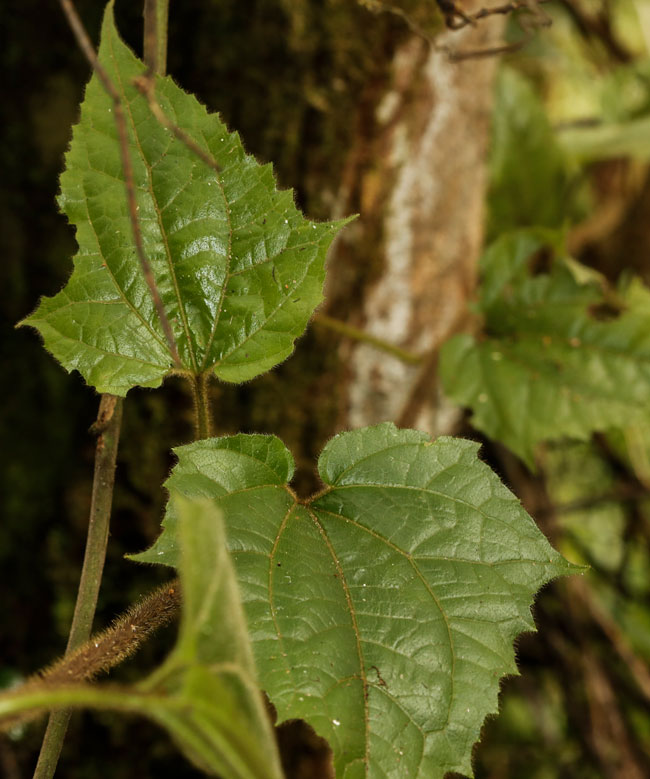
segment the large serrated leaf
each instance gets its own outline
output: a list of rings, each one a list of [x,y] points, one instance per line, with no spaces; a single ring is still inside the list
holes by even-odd
[[[277,709],[280,720],[299,717],[308,721],[333,746],[337,776],[348,778],[394,776],[440,779],[449,771],[471,772],[471,752],[486,714],[496,711],[500,676],[516,672],[512,641],[522,631],[535,629],[529,609],[535,592],[553,577],[576,570],[552,549],[517,500],[476,456],[477,444],[443,437],[431,444],[428,435],[386,424],[336,436],[325,448],[318,465],[326,490],[301,504],[284,482],[292,473],[292,458],[279,440],[264,436],[242,436],[201,441],[176,449],[179,460],[167,485],[181,494],[212,498],[224,513],[262,684]],[[172,509],[165,519],[165,529],[154,547],[134,559],[173,565],[177,563],[176,517]]]
[[[236,578],[226,547],[222,517],[209,501],[191,501],[172,494],[172,500],[178,519],[179,566],[182,585],[183,609],[180,631],[176,646],[163,665],[142,683],[131,687],[118,687],[110,685],[66,685],[57,687],[32,683],[0,697],[0,718],[19,716],[29,711],[69,707],[86,707],[118,710],[148,717],[167,729],[185,755],[206,773],[228,779],[279,779],[283,776],[269,719],[257,683],[253,659]]]
[[[540,231],[523,231],[503,236],[490,247],[482,261],[485,278],[481,301],[487,337],[477,340],[467,335],[456,336],[443,346],[439,370],[445,391],[454,401],[473,409],[472,424],[490,437],[501,441],[531,465],[534,461],[534,448],[539,442],[564,437],[585,440],[595,431],[632,424],[634,420],[649,419],[650,403],[650,291],[637,281],[613,296],[606,297],[602,285],[590,279],[588,270],[562,259],[552,260],[548,250],[549,242]],[[540,259],[551,264],[547,272],[536,272],[535,264]]]
[[[103,21],[99,59],[119,91],[125,111],[144,247],[178,347],[183,369],[194,375],[213,371],[222,380],[238,382],[253,378],[287,358],[322,295],[325,253],[342,223],[319,224],[306,220],[295,207],[291,191],[277,191],[270,164],[262,166],[245,153],[237,134],[229,133],[221,121],[167,78],[156,77],[156,96],[165,113],[218,162],[218,174],[154,119],[146,100],[132,84],[146,69],[118,37],[110,3]],[[157,387],[174,366],[164,333],[134,250],[111,98],[94,75],[88,86],[61,180],[60,206],[77,229],[79,249],[73,274],[63,292],[42,301],[38,309],[23,322],[40,330],[46,346],[67,370],[77,369],[99,391],[123,395],[135,385]]]

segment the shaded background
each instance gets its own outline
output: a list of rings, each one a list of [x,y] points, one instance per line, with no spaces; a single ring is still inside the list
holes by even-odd
[[[484,238],[518,224],[568,224],[573,252],[612,279],[631,271],[650,281],[649,142],[605,147],[582,159],[556,150],[555,131],[608,124],[626,127],[650,115],[646,2],[557,3],[553,25],[508,61],[520,80],[516,99],[494,87],[496,57],[452,64],[398,15],[378,14],[348,0],[171,0],[168,72],[240,133],[249,152],[274,163],[281,186],[295,188],[297,203],[314,219],[361,213],[332,253],[326,312],[411,350],[428,353],[458,326],[474,290],[477,258]],[[4,77],[0,153],[0,287],[2,298],[0,349],[0,563],[3,597],[0,613],[0,684],[8,684],[50,662],[65,646],[83,553],[92,475],[93,441],[86,431],[96,416],[98,397],[76,374],[68,375],[44,352],[35,333],[13,325],[66,283],[75,249],[74,233],[55,206],[59,171],[88,73],[56,2],[10,0],[0,7],[0,55]],[[650,776],[650,596],[649,430],[632,435],[600,436],[588,444],[562,443],[544,450],[542,472],[534,477],[505,449],[486,440],[482,456],[498,471],[560,548],[593,567],[579,592],[562,583],[544,591],[535,608],[540,634],[522,637],[517,646],[522,677],[504,682],[501,717],[487,723],[475,757],[477,777],[546,779]],[[433,388],[422,396],[417,371],[314,324],[285,365],[247,385],[214,387],[213,400],[218,433],[271,432],[280,435],[297,457],[297,491],[307,493],[316,485],[312,465],[325,440],[340,428],[391,418],[427,429],[479,437]],[[156,537],[165,499],[161,484],[174,461],[169,449],[192,439],[191,401],[182,384],[169,380],[162,391],[131,391],[126,401],[109,551],[97,619],[100,627],[169,574],[123,561],[123,553],[141,550]],[[153,725],[106,714],[75,715],[58,771],[63,778],[198,776]],[[295,725],[280,731],[288,777],[327,777],[327,753],[317,739]],[[14,779],[31,776],[43,728],[33,726],[0,745],[0,774]],[[174,639],[171,629],[115,673],[116,680],[137,678],[159,661]],[[120,2],[116,16],[124,38],[139,53],[142,33],[141,4]],[[499,24],[435,40],[459,49],[484,48],[500,36]],[[78,9],[95,41],[104,3],[79,0]],[[392,259],[400,237],[410,244],[405,285]],[[415,26],[429,35],[432,16],[424,15]],[[408,301],[407,322],[395,318],[396,308]],[[499,153],[506,161],[506,175],[496,180]],[[505,34],[515,41],[522,33],[513,22]]]

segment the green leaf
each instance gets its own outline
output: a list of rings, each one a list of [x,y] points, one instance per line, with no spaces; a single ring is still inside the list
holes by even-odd
[[[522,231],[501,237],[487,251],[481,263],[486,282],[479,307],[485,315],[485,337],[478,340],[468,335],[455,336],[442,347],[439,373],[446,393],[452,400],[473,410],[472,424],[491,438],[501,441],[533,467],[535,446],[542,441],[566,437],[584,441],[594,432],[627,425],[648,418],[650,390],[650,291],[637,281],[615,294],[608,293],[593,274],[581,273],[578,263],[553,256],[552,245],[540,232]]]
[[[256,680],[253,658],[234,570],[227,551],[221,514],[209,501],[192,501],[173,495],[172,500],[178,520],[179,563],[183,594],[183,612],[177,645],[165,663],[149,678],[134,688],[118,688],[107,685],[53,687],[32,685],[0,697],[0,717],[15,716],[32,710],[84,706],[102,709],[115,709],[149,717],[167,729],[187,757],[206,773],[229,779],[281,779],[282,773],[270,723]]]
[[[534,225],[555,228],[561,227],[572,214],[569,197],[570,178],[566,162],[550,125],[544,108],[531,86],[522,75],[509,68],[502,67],[496,85],[490,160],[490,183],[487,201],[489,208],[489,234],[494,237],[506,230]]]
[[[177,493],[211,498],[224,513],[263,688],[277,708],[279,719],[304,718],[332,745],[337,775],[344,778],[397,776],[441,779],[449,771],[471,772],[471,752],[487,713],[496,712],[500,676],[516,672],[512,642],[521,631],[535,630],[529,607],[536,591],[554,577],[577,570],[554,551],[515,498],[477,457],[477,444],[443,437],[432,443],[426,434],[386,424],[336,436],[324,449],[318,467],[326,489],[306,502],[300,502],[284,482],[292,473],[291,455],[275,437],[244,436],[201,441],[176,449],[179,460],[167,484]],[[136,560],[176,565],[178,561],[177,517],[172,505],[159,541]]]
[[[179,350],[183,370],[195,375],[212,372],[225,381],[245,382],[286,359],[322,297],[325,254],[343,222],[318,224],[305,219],[295,207],[291,191],[277,191],[271,165],[262,166],[245,153],[237,134],[229,133],[222,122],[167,78],[156,78],[156,96],[165,113],[219,163],[218,174],[155,120],[145,99],[132,84],[146,69],[118,37],[110,3],[103,21],[99,58],[119,92],[124,105],[144,247]],[[135,385],[156,387],[174,366],[148,287],[135,254],[111,100],[95,75],[88,86],[61,180],[60,206],[77,229],[79,249],[73,274],[62,293],[42,300],[38,309],[21,323],[38,328],[47,347],[68,371],[75,369],[99,391],[123,395]]]

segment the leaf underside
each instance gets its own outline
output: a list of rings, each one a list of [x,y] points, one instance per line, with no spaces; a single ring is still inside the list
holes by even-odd
[[[331,743],[338,777],[443,777],[449,770],[471,774],[471,752],[486,714],[496,711],[500,677],[517,672],[512,643],[519,632],[534,630],[530,609],[534,593],[550,579],[576,569],[554,551],[515,498],[477,457],[477,444],[443,437],[431,444],[427,435],[386,424],[336,436],[324,449],[318,465],[326,490],[303,504],[286,485],[294,470],[291,456],[279,439],[268,436],[238,436],[200,441],[175,450],[179,460],[166,486],[181,494],[212,499],[225,514],[229,545],[236,567],[261,682],[278,711],[279,721],[302,717]],[[159,541],[135,560],[177,565],[177,518],[170,506]]]
[[[155,120],[145,99],[132,84],[146,69],[118,36],[110,3],[103,21],[99,59],[119,92],[125,112],[143,242],[184,369],[194,375],[212,372],[225,381],[242,382],[265,372],[287,357],[322,297],[325,254],[343,222],[318,224],[305,219],[294,205],[291,191],[277,191],[271,165],[261,165],[245,153],[237,133],[229,133],[221,120],[167,78],[156,77],[156,97],[167,116],[218,162],[217,173]],[[159,318],[135,253],[111,99],[94,75],[88,86],[61,180],[60,207],[77,229],[78,252],[73,275],[61,293],[42,300],[37,310],[22,322],[39,329],[46,346],[68,371],[75,369],[99,391],[123,395],[135,385],[156,387],[174,366]]]
[[[467,335],[456,336],[443,346],[439,370],[446,394],[455,402],[473,409],[472,425],[492,438],[501,441],[532,467],[535,446],[543,441],[566,437],[586,441],[592,433],[648,419],[650,391],[650,291],[637,281],[609,298],[591,272],[568,260],[549,258],[549,233],[529,229],[506,235],[494,242],[482,260],[483,278],[480,307],[485,317],[486,336],[479,341]],[[540,262],[551,266],[542,273],[535,270]]]

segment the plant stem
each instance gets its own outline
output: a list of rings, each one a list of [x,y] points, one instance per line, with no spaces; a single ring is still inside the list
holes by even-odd
[[[422,358],[418,355],[396,346],[374,336],[358,328],[352,326],[342,321],[323,314],[317,313],[314,317],[313,321],[344,336],[360,342],[363,342],[389,354],[406,363],[416,365],[422,363]]]
[[[91,632],[104,565],[108,537],[115,473],[115,469],[122,414],[122,398],[107,394],[101,396],[99,411],[93,430],[98,434],[96,446],[94,476],[86,547],[80,583],[66,653],[71,654],[88,639]],[[50,779],[54,775],[62,747],[70,716],[70,710],[54,711],[50,716],[33,779]]]
[[[168,14],[169,0],[145,0],[144,5],[144,61],[151,73],[165,74],[166,68],[168,29]]]
[[[208,387],[210,376],[209,372],[198,376],[190,377],[194,406],[196,440],[204,439],[212,437],[212,418],[209,397]]]
[[[94,475],[88,533],[81,578],[66,653],[70,655],[87,641],[91,632],[102,577],[108,539],[117,454],[122,416],[122,398],[106,394],[101,396],[99,411],[94,428],[97,438]],[[79,45],[114,102],[114,113],[119,140],[129,211],[137,254],[175,364],[181,365],[174,337],[161,301],[143,246],[136,206],[132,167],[129,155],[126,127],[119,94],[99,62],[71,0],[59,0]],[[168,0],[145,0],[145,57],[151,73],[164,73],[166,66]],[[71,714],[70,710],[58,710],[50,715],[33,779],[50,779],[54,776]]]
[[[137,213],[138,209],[132,161],[129,152],[129,143],[127,127],[120,93],[100,62],[74,6],[70,0],[59,0],[67,19],[80,47],[113,103],[113,114],[118,138],[121,161],[124,178],[128,211],[131,224],[136,255],[140,264],[144,279],[149,289],[174,364],[179,369],[182,365],[174,335],[155,281],[152,269],[144,250],[144,243]]]
[[[177,615],[180,609],[180,582],[176,579],[160,587],[132,606],[106,629],[93,635],[73,652],[69,652],[53,664],[36,673],[21,686],[21,692],[44,690],[59,686],[93,680],[98,676],[105,673],[135,653],[144,642],[159,629],[170,623]],[[0,767],[2,763],[2,734],[19,724],[25,724],[39,717],[41,712],[34,711],[0,721]]]

